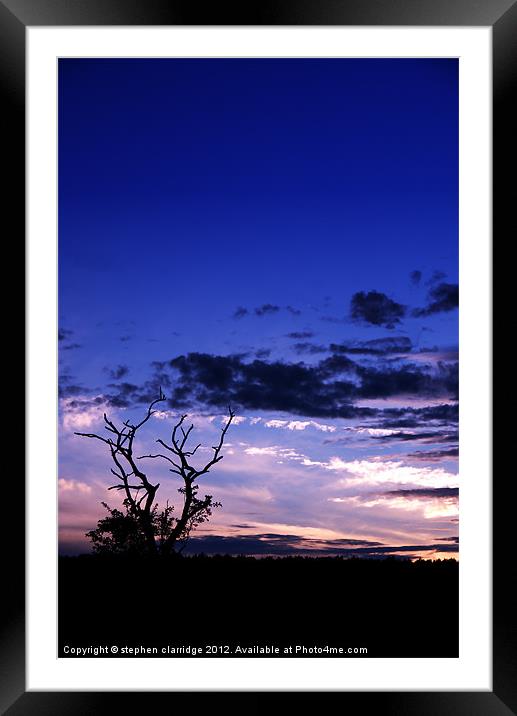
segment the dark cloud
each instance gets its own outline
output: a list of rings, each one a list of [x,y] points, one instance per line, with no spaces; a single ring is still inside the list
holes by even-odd
[[[409,428],[417,428],[422,427],[423,422],[417,418],[413,417],[408,417],[392,420],[388,420],[375,423],[375,427],[379,427],[388,429]]]
[[[406,307],[389,298],[386,294],[376,291],[367,292],[357,292],[352,296],[350,308],[350,315],[353,320],[364,322],[372,325],[381,326],[388,328],[394,328],[406,314]]]
[[[248,309],[247,309],[241,306],[238,306],[233,315],[234,320],[235,319],[240,319],[244,317],[249,314]]]
[[[305,341],[293,344],[293,348],[296,353],[301,354],[317,354],[327,352],[328,348],[324,346]]]
[[[327,383],[319,366],[308,366],[303,363],[266,362],[259,360],[246,363],[236,356],[215,356],[207,354],[192,353],[185,356],[180,356],[170,361],[170,367],[177,373],[176,386],[171,397],[171,405],[201,404],[220,407],[230,404],[252,410],[276,410],[305,415],[335,417],[348,417],[373,414],[371,410],[354,408],[350,401],[356,390],[353,382],[341,381]]]
[[[427,406],[420,408],[388,408],[381,411],[381,419],[375,423],[375,427],[391,428],[400,427],[416,427],[425,426],[430,424],[440,427],[457,424],[459,417],[459,407],[457,403],[445,403],[432,406]]]
[[[323,379],[329,379],[338,377],[344,374],[355,377],[355,374],[357,370],[357,364],[346,356],[333,354],[319,362],[315,369],[320,374]],[[357,390],[357,384],[354,380],[353,384],[355,393]]]
[[[313,538],[307,538],[291,534],[265,533],[258,533],[249,535],[223,536],[213,536],[193,538],[191,542],[196,541],[189,551],[217,552],[231,554],[271,554],[284,555],[301,553],[314,554],[318,555],[348,553],[355,548],[376,549],[384,546],[382,542],[347,538],[318,540]],[[237,528],[241,525],[232,525]]]
[[[368,355],[383,355],[401,353],[409,353],[412,349],[412,343],[410,339],[402,336],[403,337],[388,337],[366,341],[346,342],[339,344],[330,344],[330,350],[336,353],[361,354]]]
[[[66,343],[66,345],[60,345],[59,350],[61,351],[65,351],[78,349],[82,347],[82,345],[76,342],[74,343],[67,343],[74,334],[74,331],[68,329],[60,328],[58,331],[58,340],[60,344]]]
[[[64,371],[60,373],[59,378],[59,383],[65,384],[69,384],[75,380],[75,376],[74,376],[67,372]]]
[[[119,339],[122,342],[126,342],[131,340],[132,338],[132,336],[130,335],[122,335],[124,336],[120,336]]]
[[[261,359],[269,357],[271,353],[271,349],[259,349],[255,352],[255,356],[259,359]]]
[[[420,432],[412,433],[402,431],[386,435],[372,435],[371,438],[378,441],[390,443],[396,441],[410,442],[415,441],[425,443],[433,443],[456,442],[458,438],[458,434],[456,432],[452,433],[428,432]]]
[[[317,557],[332,556],[372,558],[376,558],[400,554],[410,557],[419,552],[432,552],[436,551],[456,553],[458,549],[457,544],[447,544],[445,540],[440,544],[422,545],[387,545],[377,542],[369,542],[365,540],[319,540],[303,538],[295,535],[261,534],[226,536],[214,536],[192,537],[184,551],[190,554],[223,554],[232,555],[313,556]]]
[[[61,398],[66,398],[75,396],[83,394],[88,391],[80,384],[63,384],[60,378],[58,388],[58,396]]]
[[[78,382],[76,377],[64,371],[60,373],[58,380],[58,394],[59,398],[68,398],[80,395],[88,394],[90,390]]]
[[[443,281],[446,277],[446,273],[440,270],[435,270],[430,277],[426,282],[426,286],[431,286]]]
[[[355,404],[362,399],[411,396],[451,398],[457,391],[457,373],[451,365],[431,372],[418,366],[385,369],[361,366],[344,354],[333,354],[315,364],[299,362],[268,361],[257,358],[252,360],[244,354],[218,355],[203,353],[190,353],[165,361],[152,362],[153,376],[139,387],[130,383],[110,383],[110,391],[105,397],[108,404],[123,407],[149,402],[158,394],[160,387],[167,392],[170,407],[203,409],[226,408],[230,404],[241,410],[269,410],[315,417],[374,418],[378,421],[367,427],[390,427],[396,421],[405,421],[408,426],[436,419],[440,412],[445,414],[447,407],[438,406],[438,412],[429,413],[412,410],[360,407]],[[400,440],[405,438],[401,429]]]
[[[170,378],[161,373],[157,373],[155,377],[151,380],[147,381],[141,386],[127,382],[122,382],[110,383],[107,385],[108,391],[103,394],[100,398],[106,405],[119,408],[130,408],[149,403],[155,399],[159,393],[160,388],[169,388],[170,384]]]
[[[406,456],[414,460],[420,460],[430,462],[439,461],[447,459],[456,459],[459,455],[459,451],[458,447],[455,447],[446,449],[431,451],[419,451],[411,453]]]
[[[410,280],[413,285],[419,285],[422,278],[422,272],[419,270],[415,270],[410,273]]]
[[[256,316],[261,317],[275,314],[283,310],[281,306],[269,303],[265,303],[260,306],[256,307],[251,311],[244,307],[240,306],[236,309],[232,316],[235,319],[240,319],[251,314],[252,311]],[[293,315],[297,316],[301,315],[301,311],[289,305],[284,307],[284,309]]]
[[[375,439],[381,441],[391,441],[395,440],[404,441],[418,441],[436,437],[436,433],[432,432],[412,433],[401,432],[397,432],[389,435],[377,435],[371,436]]]
[[[61,350],[65,351],[78,349],[82,347],[82,345],[77,343],[72,343],[60,347],[60,351]]]
[[[457,544],[459,543],[459,537],[457,536],[454,536],[450,537],[436,538],[439,540],[437,541],[453,542]]]
[[[368,439],[388,445],[399,442],[412,442],[425,445],[449,443],[455,443],[459,440],[457,431],[452,432],[434,431],[406,432],[399,431],[388,434],[368,434]],[[413,460],[437,461],[449,458],[452,459],[457,455],[457,448],[451,448],[450,450],[416,451],[412,453],[406,453],[404,457],[409,461]],[[328,438],[324,440],[324,444],[350,445],[350,436],[338,438]],[[369,425],[359,426],[363,428],[371,428],[376,424],[371,422]]]
[[[109,384],[109,387],[113,387],[119,390],[121,395],[129,397],[133,395],[139,391],[139,389],[137,385],[127,382],[124,382],[116,384]]]
[[[254,311],[256,315],[260,317],[277,313],[281,310],[279,306],[268,303],[256,308],[255,307]]]
[[[418,367],[383,370],[359,366],[346,356],[334,354],[314,365],[308,365],[302,362],[288,363],[278,361],[268,362],[257,359],[247,363],[238,355],[225,356],[197,353],[192,353],[173,358],[168,365],[170,377],[162,366],[148,387],[166,386],[165,377],[172,388],[171,406],[201,405],[223,407],[230,404],[249,410],[272,410],[317,417],[360,417],[377,416],[378,410],[355,407],[353,402],[363,398],[372,398],[411,395],[426,396],[447,395],[454,390],[454,381],[448,371],[439,371],[431,375]]]
[[[68,329],[60,328],[58,331],[58,340],[61,341],[67,340],[72,336],[74,332],[73,331]]]
[[[452,398],[456,398],[458,393],[458,373],[457,364],[442,364],[438,363],[436,372],[431,373],[417,366],[403,366],[399,368],[380,368],[357,366],[357,373],[361,380],[359,395],[364,398],[373,398],[408,395],[421,396],[447,395]]]
[[[414,309],[413,315],[417,317],[423,317],[443,312],[448,312],[458,308],[459,302],[459,288],[457,284],[441,283],[431,288],[428,294],[428,305],[423,308]]]
[[[457,432],[453,432],[455,433],[450,433],[442,435],[440,439],[434,442],[445,443],[457,443],[459,439],[459,433]]]
[[[67,402],[67,410],[85,410],[89,408],[96,407],[106,404],[106,400],[105,396],[97,396],[90,398],[81,397],[74,399],[72,399]]]
[[[398,496],[409,499],[432,498],[438,498],[442,499],[447,498],[457,498],[459,494],[459,488],[417,488],[413,489],[401,489],[393,490],[383,493],[383,495]]]
[[[114,368],[105,367],[105,371],[107,372],[111,379],[116,380],[120,379],[128,374],[129,370],[128,366],[120,364]]]
[[[312,338],[315,334],[311,331],[293,331],[295,332],[288,333],[286,337],[297,340],[302,340]]]
[[[383,542],[346,538],[338,538],[336,539],[320,540],[328,547],[346,546],[351,547],[374,547],[383,546]],[[307,541],[304,537],[302,540]],[[315,538],[314,541],[318,541]]]

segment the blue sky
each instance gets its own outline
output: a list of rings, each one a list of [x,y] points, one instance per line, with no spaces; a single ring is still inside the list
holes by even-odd
[[[323,536],[329,540],[347,538],[393,545],[431,545],[457,534],[455,506],[457,486],[457,429],[458,267],[458,73],[457,60],[262,59],[120,60],[66,59],[59,62],[59,299],[62,430],[60,440],[63,544],[76,544],[103,513],[99,504],[109,483],[108,457],[71,434],[73,425],[96,427],[104,409],[114,415],[138,414],[160,382],[171,402],[151,430],[163,430],[180,410],[197,416],[200,439],[209,439],[230,400],[242,421],[232,428],[228,456],[207,479],[213,494],[223,502],[204,537],[251,538],[267,543],[264,534]]]

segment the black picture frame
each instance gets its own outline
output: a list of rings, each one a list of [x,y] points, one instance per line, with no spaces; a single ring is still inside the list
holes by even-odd
[[[131,25],[295,25],[491,26],[493,33],[493,233],[499,245],[503,245],[513,220],[513,182],[506,179],[514,165],[509,147],[513,145],[517,118],[511,103],[515,82],[517,43],[517,2],[513,0],[360,0],[252,0],[238,4],[189,0],[0,0],[0,79],[3,101],[4,145],[14,150],[4,197],[4,221],[16,228],[17,243],[23,247],[25,192],[25,32],[28,26]],[[507,548],[512,542],[512,521],[503,519],[504,505],[515,500],[515,482],[502,473],[493,479],[493,690],[489,692],[340,692],[340,709],[352,713],[365,709],[390,714],[496,716],[517,713],[517,695],[515,675],[515,610],[511,585],[514,560]],[[163,700],[168,713],[180,694],[149,692],[85,692],[25,691],[25,567],[25,549],[19,508],[9,534],[19,535],[8,545],[12,563],[9,569],[9,588],[2,589],[5,600],[0,658],[0,711],[13,716],[36,714],[101,714],[131,708],[158,709],[157,699]],[[13,486],[15,504],[24,505],[24,485],[20,478]],[[205,708],[209,697],[213,708],[213,694],[197,693],[196,709]],[[245,692],[237,694],[237,709],[251,702]],[[268,694],[264,692],[254,696],[252,706],[259,707]]]

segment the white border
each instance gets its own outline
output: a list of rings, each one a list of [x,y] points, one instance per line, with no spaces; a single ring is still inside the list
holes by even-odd
[[[27,28],[28,252],[28,356],[27,589],[27,690],[327,690],[491,690],[491,419],[490,364],[491,116],[491,28],[213,27],[159,27],[137,28]],[[184,56],[249,56],[460,57],[460,446],[461,464],[460,659],[196,659],[195,667],[189,659],[106,659],[56,659],[56,503],[54,490],[56,471],[57,324],[56,159],[56,58],[60,56]]]

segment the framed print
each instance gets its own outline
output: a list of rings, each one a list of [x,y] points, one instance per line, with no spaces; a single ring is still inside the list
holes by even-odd
[[[446,12],[427,3],[397,8],[354,3],[300,10],[279,2],[275,9],[186,8],[182,3],[35,4],[3,1],[4,79],[14,142],[26,147],[27,338],[26,613],[16,586],[3,649],[6,713],[107,713],[119,699],[167,699],[169,692],[339,691],[346,708],[365,701],[396,713],[511,713],[517,706],[510,676],[512,643],[504,559],[509,527],[498,518],[498,482],[493,490],[491,432],[491,222],[503,235],[510,190],[497,178],[507,160],[504,141],[513,123],[508,108],[516,8],[510,1],[487,9],[453,2]],[[11,209],[21,215],[23,171],[19,162],[20,182],[13,181]],[[24,582],[18,555],[16,584]]]

